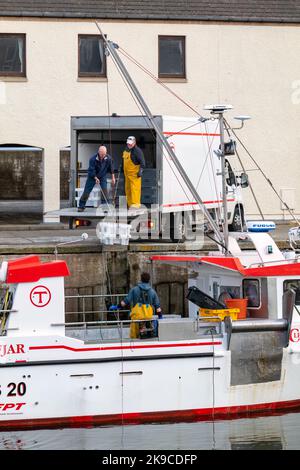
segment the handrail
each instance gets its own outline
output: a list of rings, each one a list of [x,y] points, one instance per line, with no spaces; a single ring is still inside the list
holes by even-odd
[[[158,320],[158,316],[157,315],[153,315],[153,317],[148,319],[132,320],[131,319],[127,320],[117,320],[119,319],[110,320],[98,321],[80,322],[54,323],[53,323],[49,326],[68,326],[93,325],[97,325],[102,324],[106,326],[112,326],[115,324],[126,324],[142,322],[149,321],[153,321]],[[194,323],[203,322],[209,323],[210,319],[219,320],[219,322],[214,322],[217,324],[216,325],[222,321],[219,317],[215,316],[211,316],[213,317],[206,317],[190,318],[191,322],[196,322]],[[167,316],[165,316],[165,319],[167,319]]]
[[[126,297],[127,294],[125,293],[121,293],[123,294],[84,294],[70,295],[66,295],[65,298],[77,298],[75,299],[86,297],[122,297]]]
[[[124,313],[129,312],[131,311],[126,309],[106,310],[102,310],[96,309],[98,310],[84,311],[80,312],[76,311],[71,311],[65,312],[66,315],[77,314],[81,314],[86,313],[84,314],[102,313],[116,313],[120,312]]]
[[[157,320],[158,316],[154,316],[153,318],[137,320],[119,320],[117,319],[113,320],[99,321],[83,322],[79,322],[59,323],[53,323],[49,325],[52,326],[73,326],[78,325],[76,326],[85,325],[92,325],[92,324],[96,325],[103,324],[106,326],[113,326],[113,324],[129,324],[133,322],[141,322]]]
[[[267,264],[284,264],[293,263],[297,263],[300,261],[300,257],[296,257],[293,259],[275,260],[271,261],[261,262],[250,263],[252,264],[248,265],[246,269],[248,269],[252,267],[253,266],[259,266],[257,267],[263,266]]]

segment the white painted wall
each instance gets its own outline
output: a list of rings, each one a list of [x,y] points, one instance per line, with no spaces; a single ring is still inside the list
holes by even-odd
[[[299,131],[300,113],[300,27],[296,25],[269,25],[186,22],[174,22],[102,21],[101,26],[108,38],[115,41],[156,75],[158,66],[158,34],[186,35],[186,56],[187,80],[167,84],[201,113],[204,104],[224,102],[234,105],[235,110],[227,114],[229,119],[237,114],[249,114],[253,118],[239,134],[273,182],[276,188],[296,188],[295,201],[296,212],[300,214],[300,192],[298,183],[300,179],[300,135]],[[78,79],[77,63],[78,34],[99,33],[93,21],[0,18],[0,33],[26,33],[27,67],[27,79],[5,79],[0,77],[0,145],[6,143],[20,143],[44,148],[44,213],[59,208],[59,148],[70,144],[70,115],[107,115],[107,82],[100,79]],[[153,113],[182,116],[192,116],[192,111],[166,92],[129,62],[128,68]],[[108,79],[110,99],[110,111],[120,114],[140,114],[112,62],[108,58]],[[262,205],[263,211],[270,217],[282,218],[283,211],[279,202],[256,171],[248,173]],[[251,214],[257,213],[248,189],[247,206]],[[244,159],[247,168],[253,168],[248,159]],[[245,155],[240,149],[241,156]]]

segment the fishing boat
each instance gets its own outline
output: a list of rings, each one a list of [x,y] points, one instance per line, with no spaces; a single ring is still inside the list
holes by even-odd
[[[268,232],[273,225],[264,221],[253,223],[246,233],[229,234],[225,216],[222,230],[206,210],[197,192],[190,182],[167,140],[157,128],[157,135],[180,173],[185,184],[206,216],[219,250],[207,255],[152,255],[151,262],[183,267],[192,274],[189,287],[189,317],[185,318],[170,314],[161,319],[154,316],[148,335],[141,334],[134,338],[130,337],[130,320],[97,322],[92,327],[96,337],[86,340],[76,337],[71,325],[65,322],[64,278],[70,274],[66,261],[60,260],[42,263],[37,255],[2,262],[0,272],[0,279],[6,289],[1,310],[0,361],[0,427],[12,429],[48,426],[139,423],[168,420],[191,419],[226,418],[260,412],[300,408],[300,318],[298,308],[300,301],[300,262],[295,250],[284,255]],[[220,123],[220,157],[222,162],[223,188],[223,214],[226,214],[225,162],[223,116],[227,106],[215,104],[208,109]],[[119,61],[113,44],[107,41],[110,54]],[[242,249],[245,242],[252,244],[253,249]],[[151,119],[151,112],[141,102],[147,115]]]
[[[258,411],[291,409],[300,406],[300,317],[294,305],[298,303],[293,287],[300,285],[300,264],[298,259],[285,260],[268,233],[250,234],[261,260],[257,261],[253,252],[224,256],[173,256],[169,255],[153,256],[153,261],[183,265],[197,274],[191,287],[191,300],[198,291],[216,294],[233,291],[241,298],[249,296],[248,317],[233,320],[231,308],[222,320],[217,309],[211,317],[200,316],[194,303],[189,318],[167,317],[158,320],[157,336],[149,338],[129,338],[129,321],[99,323],[96,327],[104,339],[86,342],[67,335],[69,327],[64,318],[64,278],[70,273],[64,260],[41,263],[38,256],[30,256],[1,263],[1,279],[8,287],[1,323],[0,352],[1,384],[0,428],[20,428],[30,426],[69,425],[100,423],[133,423],[160,420],[219,417],[224,418]],[[251,288],[256,294],[250,296]]]

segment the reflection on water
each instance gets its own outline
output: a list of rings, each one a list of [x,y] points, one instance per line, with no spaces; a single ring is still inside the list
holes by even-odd
[[[190,450],[215,449],[300,449],[300,412],[282,415],[211,422],[205,422],[137,425],[83,428],[69,428],[61,429],[0,432],[0,450],[6,450],[36,449],[41,450],[79,449],[84,450],[146,449],[163,450]]]

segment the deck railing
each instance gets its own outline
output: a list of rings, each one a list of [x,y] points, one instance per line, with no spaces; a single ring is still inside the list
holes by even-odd
[[[121,294],[89,294],[67,295],[66,294],[65,299],[66,305],[69,300],[77,300],[80,304],[80,309],[72,311],[66,310],[65,314],[66,322],[69,323],[68,318],[72,315],[73,317],[77,315],[77,317],[82,318],[82,322],[86,323],[86,316],[89,315],[97,316],[98,317],[97,321],[106,321],[107,317],[107,314],[114,316],[116,320],[120,320],[120,311],[129,313],[129,310],[121,310],[111,311],[104,308],[88,308],[88,303],[96,301],[101,305],[105,305],[107,300],[115,304],[119,305],[121,300],[127,295],[123,293]]]

